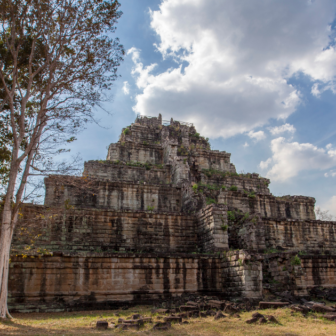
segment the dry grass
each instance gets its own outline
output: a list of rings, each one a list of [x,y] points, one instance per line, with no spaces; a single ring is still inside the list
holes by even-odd
[[[246,335],[250,336],[253,335],[271,336],[282,335],[292,336],[301,335],[307,336],[328,335],[336,335],[336,323],[324,319],[322,314],[309,314],[307,318],[298,313],[292,315],[289,308],[276,310],[272,309],[263,310],[259,310],[260,313],[267,315],[274,315],[281,325],[271,324],[258,325],[258,324],[251,325],[244,323],[247,319],[251,318],[252,312],[241,313],[241,319],[230,317],[215,322],[213,317],[189,319],[189,324],[174,324],[171,330],[165,332],[151,331],[152,324],[147,325],[139,331],[123,331],[112,329],[101,331],[96,330],[94,326],[97,320],[106,320],[110,322],[116,322],[118,317],[114,316],[115,311],[74,312],[64,313],[45,313],[13,314],[14,319],[10,321],[0,321],[0,335],[23,335],[27,336],[50,335],[109,335],[113,334],[118,335],[151,335],[174,336],[178,335],[185,336]],[[140,306],[124,311],[118,311],[121,317],[128,317],[133,313],[138,312],[144,315],[151,316],[149,307]],[[154,315],[152,320],[156,321],[157,317]]]

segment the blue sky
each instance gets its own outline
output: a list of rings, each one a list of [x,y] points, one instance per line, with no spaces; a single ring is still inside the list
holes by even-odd
[[[132,124],[137,113],[155,116],[162,112],[164,118],[193,122],[202,135],[209,137],[213,149],[225,150],[232,153],[231,160],[236,166],[237,171],[256,172],[271,179],[271,192],[276,195],[304,195],[316,197],[318,205],[336,215],[336,63],[335,34],[336,2],[327,0],[281,0],[244,0],[240,1],[224,0],[120,0],[123,15],[119,21],[115,36],[119,37],[127,52],[125,59],[119,69],[120,78],[116,81],[112,92],[113,100],[105,106],[111,115],[96,111],[101,127],[91,123],[79,136],[71,148],[73,154],[79,152],[84,160],[105,159],[108,144],[117,141],[122,127]]]

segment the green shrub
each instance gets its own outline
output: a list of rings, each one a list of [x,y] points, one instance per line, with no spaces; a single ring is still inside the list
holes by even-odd
[[[208,205],[212,204],[216,204],[217,203],[216,200],[209,197],[207,197],[206,200],[206,204]]]
[[[227,213],[227,217],[229,221],[235,221],[236,217],[235,219],[235,215],[233,211],[228,211]]]
[[[236,191],[239,189],[237,187],[233,185],[234,186],[232,186],[228,189],[231,191]]]
[[[123,134],[126,135],[130,133],[130,129],[128,127],[124,129]]]
[[[153,211],[154,210],[154,206],[147,206],[147,211]]]
[[[296,256],[294,256],[291,260],[291,265],[301,265],[301,260],[297,254]]]
[[[197,183],[196,185],[195,183],[192,187],[193,191],[196,193],[197,193],[198,187]]]
[[[280,252],[276,249],[274,248],[270,248],[268,249],[263,253],[268,254],[276,253]]]
[[[221,225],[221,228],[224,232],[228,230],[228,225]]]

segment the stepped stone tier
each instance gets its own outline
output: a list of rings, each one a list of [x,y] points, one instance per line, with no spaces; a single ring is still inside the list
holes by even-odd
[[[208,140],[199,135],[192,124],[172,120],[165,122],[160,115],[156,117],[138,116],[133,124],[123,129],[119,141],[109,146],[106,160],[85,162],[83,176],[51,176],[45,179],[45,205],[24,204],[23,215],[14,237],[13,251],[19,251],[31,244],[30,234],[22,230],[26,225],[31,232],[40,231],[35,236],[31,252],[13,254],[10,265],[9,306],[11,311],[50,311],[80,309],[109,308],[139,303],[172,302],[184,293],[201,293],[226,298],[261,299],[265,289],[278,293],[307,296],[314,287],[336,287],[336,222],[316,221],[314,212],[315,198],[299,196],[274,197],[269,190],[270,180],[255,174],[237,174],[235,166],[230,162],[230,154],[224,151],[211,150]]]

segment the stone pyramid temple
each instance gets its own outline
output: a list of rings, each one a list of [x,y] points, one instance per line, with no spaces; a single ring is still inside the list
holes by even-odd
[[[139,115],[133,124],[123,129],[119,141],[109,146],[106,160],[85,162],[83,176],[51,176],[45,179],[46,192],[44,205],[25,204],[21,221],[14,238],[9,281],[9,307],[11,311],[52,311],[94,309],[108,309],[127,305],[160,302],[170,304],[183,294],[194,293],[233,299],[250,299],[261,300],[266,290],[282,297],[289,295],[306,297],[313,291],[323,291],[336,286],[336,222],[316,221],[314,212],[315,198],[302,196],[274,197],[268,188],[271,181],[254,173],[238,174],[234,165],[230,161],[230,154],[224,151],[211,150],[208,140],[200,135],[192,124],[172,120],[163,122],[162,117],[148,117]],[[29,236],[38,231],[33,240]],[[16,253],[24,248],[27,253]]]

